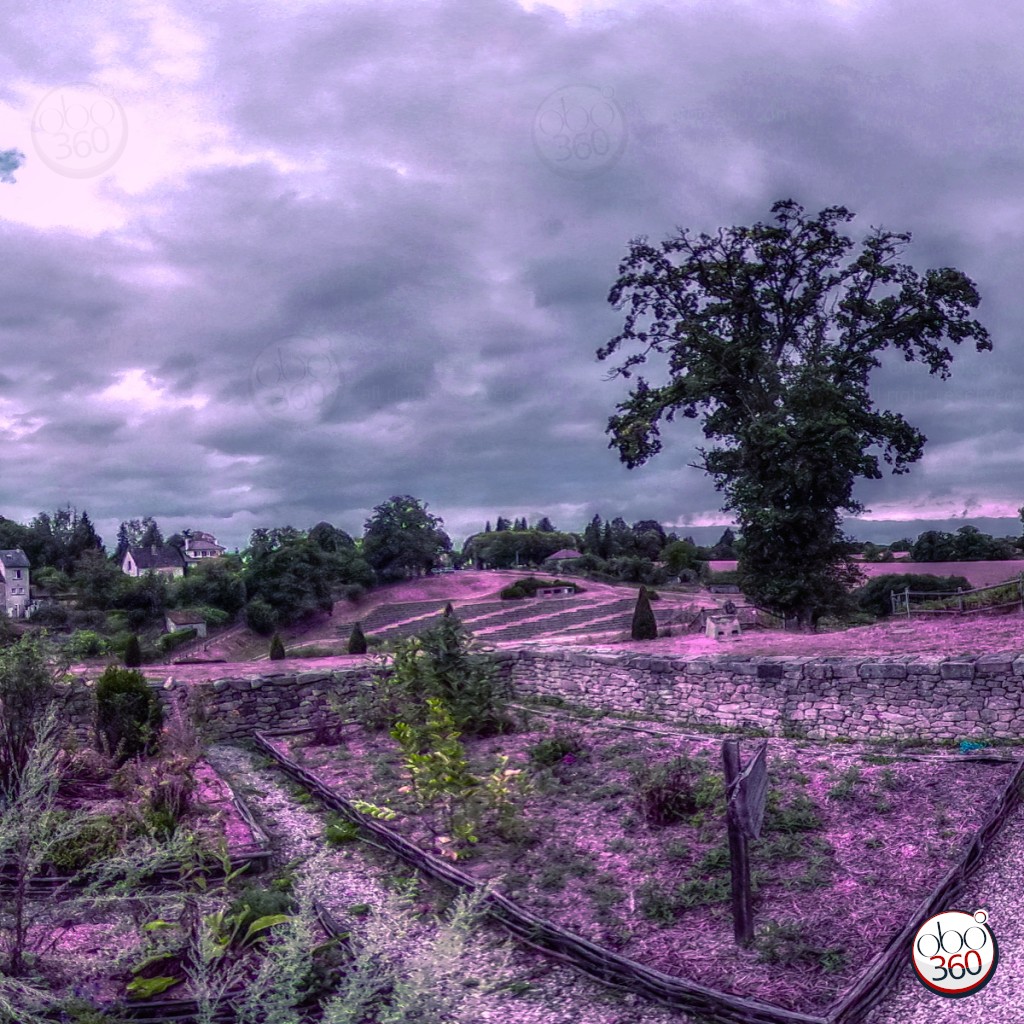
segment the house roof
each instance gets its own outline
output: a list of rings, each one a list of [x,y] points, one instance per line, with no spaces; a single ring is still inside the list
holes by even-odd
[[[554,560],[573,559],[582,557],[581,553],[572,549],[561,549],[548,557],[548,560]]]
[[[204,622],[205,620],[202,614],[183,610],[166,611],[166,618],[176,625],[184,625]]]
[[[8,568],[30,568],[30,562],[22,549],[19,548],[15,549],[6,549],[0,550],[0,561]]]
[[[191,539],[185,542],[185,551],[206,551],[210,550],[221,551],[225,551],[224,547],[212,541],[203,539],[199,540]]]
[[[154,545],[144,548],[129,547],[128,551],[139,570],[175,567],[183,567],[184,563],[181,553],[175,548],[165,545],[161,547]]]

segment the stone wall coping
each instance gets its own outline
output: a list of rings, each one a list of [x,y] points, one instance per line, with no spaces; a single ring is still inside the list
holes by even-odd
[[[579,665],[586,663],[646,668],[655,663],[663,664],[666,668],[684,671],[689,665],[698,664],[716,670],[725,670],[737,664],[797,666],[839,666],[853,668],[875,664],[927,666],[937,674],[942,664],[953,665],[1004,664],[1013,665],[1015,674],[1024,676],[1024,654],[1014,650],[977,655],[936,655],[932,654],[815,656],[811,655],[749,655],[740,653],[702,654],[686,657],[675,653],[624,651],[620,652],[594,651],[578,648],[572,651],[553,651],[533,649],[517,649],[504,653],[503,661],[526,655],[533,660],[564,661]]]

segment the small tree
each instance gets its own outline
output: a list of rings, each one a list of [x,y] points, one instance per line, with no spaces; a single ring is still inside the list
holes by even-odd
[[[35,740],[37,724],[55,696],[52,681],[43,652],[38,643],[25,637],[14,645],[0,651],[0,801],[8,794],[13,792],[29,758],[30,751]]]
[[[269,652],[269,660],[284,660],[286,657],[286,652],[282,641],[279,634],[275,633],[271,641]]]
[[[657,638],[657,628],[656,619],[645,587],[641,585],[631,624],[631,639],[636,640],[651,640]]]
[[[137,668],[141,666],[142,662],[142,654],[139,639],[136,634],[132,634],[127,643],[124,655],[124,663],[127,668]]]
[[[368,645],[360,623],[356,622],[353,627],[348,642],[348,653],[358,655],[366,653]]]

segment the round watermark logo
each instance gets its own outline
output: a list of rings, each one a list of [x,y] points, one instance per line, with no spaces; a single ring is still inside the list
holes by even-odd
[[[561,88],[547,97],[538,108],[533,123],[533,139],[535,148],[541,160],[558,173],[574,179],[591,177],[608,169],[618,160],[626,146],[627,136],[625,120],[621,109],[615,101],[613,92],[586,85],[575,85]]]
[[[41,161],[59,174],[73,178],[89,178],[107,171],[122,156],[127,140],[127,122],[123,108],[117,100],[89,84],[71,84],[51,90],[36,107],[31,126],[33,144]]]
[[[954,998],[974,994],[990,980],[998,963],[998,950],[995,936],[987,924],[989,914],[984,910],[978,910],[973,915],[959,911],[947,911],[931,917],[923,924],[914,937],[912,949],[912,961],[915,973],[924,986],[937,994]]]
[[[334,401],[340,386],[341,376],[339,365],[327,342],[322,339],[300,337],[271,343],[257,357],[250,372],[250,384],[254,403],[262,414],[275,421],[296,426],[308,426],[318,422]]]

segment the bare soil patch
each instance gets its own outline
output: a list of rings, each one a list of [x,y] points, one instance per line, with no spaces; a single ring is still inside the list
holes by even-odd
[[[472,769],[478,777],[500,767],[499,754],[530,783],[514,823],[484,816],[470,857],[459,866],[533,911],[612,950],[667,973],[725,991],[808,1012],[820,1012],[845,990],[875,953],[906,924],[908,918],[961,855],[1012,773],[1012,764],[989,765],[953,757],[914,762],[878,754],[878,748],[769,740],[770,797],[764,832],[751,848],[759,939],[753,949],[738,949],[733,941],[719,738],[689,736],[659,727],[664,735],[650,735],[605,722],[554,724],[533,717],[514,734],[464,741]],[[273,740],[278,747],[345,797],[366,800],[398,812],[389,825],[434,854],[449,851],[448,825],[437,810],[420,808],[409,793],[398,747],[389,736],[349,725],[336,745],[313,744],[308,734]],[[687,780],[671,820],[656,825],[640,795],[644,773],[675,763]]]

